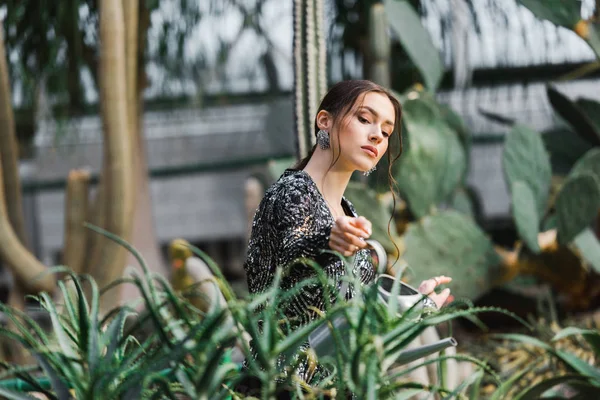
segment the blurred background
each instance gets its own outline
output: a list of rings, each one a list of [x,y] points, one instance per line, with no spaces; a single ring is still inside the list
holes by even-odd
[[[343,79],[369,78],[393,89],[406,104],[406,165],[418,151],[418,138],[452,128],[464,145],[454,159],[448,144],[424,149],[415,168],[423,188],[439,185],[424,169],[441,159],[457,169],[456,182],[427,201],[413,195],[414,184],[400,176],[412,166],[398,166],[400,208],[391,209],[379,176],[368,182],[358,177],[355,182],[373,189],[373,199],[398,223],[394,237],[402,258],[425,275],[438,271],[457,277],[457,296],[476,300],[502,289],[528,297],[533,307],[540,283],[546,284],[573,309],[590,311],[598,306],[598,253],[596,236],[587,251],[569,247],[575,233],[597,232],[598,190],[572,198],[591,198],[592,217],[587,214],[568,240],[535,238],[568,222],[555,218],[545,225],[543,219],[554,212],[553,196],[576,161],[597,145],[600,129],[600,67],[597,56],[600,39],[595,26],[600,6],[593,0],[562,2],[555,6],[531,0],[331,0],[313,1],[271,0],[149,0],[136,2],[89,0],[0,0],[4,36],[3,121],[14,129],[19,188],[6,178],[8,156],[3,155],[7,214],[27,250],[44,266],[64,265],[99,276],[108,271],[106,281],[121,275],[124,263],[136,264],[131,256],[125,261],[105,260],[96,234],[81,227],[81,218],[122,236],[142,252],[152,270],[170,275],[168,248],[171,239],[184,238],[210,255],[241,294],[245,291],[244,259],[251,219],[264,190],[301,155],[312,134],[300,125],[303,104],[313,108],[324,88]],[[534,160],[529,168],[543,175],[529,175],[531,187],[548,178],[540,212],[521,230],[513,196],[507,135],[526,126],[544,147],[520,143],[519,161]],[[458,210],[472,220],[475,233],[455,232],[434,240],[442,249],[418,252],[416,229],[434,210]],[[577,263],[545,261],[544,267],[532,267],[532,257],[554,249],[551,244],[568,250]],[[12,258],[4,257],[0,290],[5,300],[20,278]],[[471,247],[494,252],[493,261],[467,260]],[[456,255],[444,238],[454,235],[468,241]],[[506,268],[499,284],[487,274],[497,264]],[[434,104],[435,114],[420,113],[419,102]],[[511,307],[501,294],[491,302]],[[581,278],[561,287],[566,275]],[[545,156],[552,165],[552,174],[546,173]],[[360,206],[364,199],[349,197]]]

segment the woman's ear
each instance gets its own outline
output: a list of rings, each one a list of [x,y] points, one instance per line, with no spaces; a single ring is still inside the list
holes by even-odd
[[[324,130],[329,132],[331,129],[333,122],[333,121],[332,117],[330,113],[324,110],[320,110],[322,111],[319,111],[316,117],[316,122],[319,129]]]

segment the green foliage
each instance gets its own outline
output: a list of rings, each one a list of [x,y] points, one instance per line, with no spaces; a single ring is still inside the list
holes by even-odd
[[[539,231],[540,219],[537,209],[535,197],[533,192],[526,183],[519,181],[514,181],[511,189],[512,197],[512,210],[513,216],[519,235],[523,240],[529,249],[535,253],[539,253],[540,249],[537,236]]]
[[[429,34],[420,22],[420,17],[408,0],[385,0],[384,2],[390,26],[398,38],[404,49],[418,69],[423,77],[425,85],[430,91],[435,91],[439,85],[444,72],[444,67],[438,50],[433,43]]]
[[[174,399],[182,396],[197,399],[241,398],[245,394],[236,392],[238,383],[251,379],[258,383],[257,397],[268,400],[285,391],[297,394],[300,398],[321,396],[327,393],[353,393],[359,398],[398,398],[417,389],[424,392],[434,391],[446,396],[459,397],[476,381],[469,379],[453,391],[440,387],[430,387],[406,380],[408,374],[416,368],[450,359],[473,362],[494,379],[498,379],[486,364],[466,355],[446,356],[418,361],[409,368],[397,369],[398,362],[409,355],[405,349],[424,329],[464,317],[474,319],[478,313],[500,312],[527,324],[511,313],[495,308],[467,308],[457,305],[416,317],[412,311],[398,316],[395,306],[378,301],[378,290],[375,285],[363,286],[348,263],[344,279],[355,288],[356,294],[351,301],[344,301],[344,296],[313,260],[303,260],[309,268],[314,267],[315,275],[290,289],[280,287],[282,274],[287,267],[279,268],[272,284],[266,291],[245,299],[236,298],[214,262],[198,249],[191,249],[205,260],[220,281],[228,305],[223,308],[216,305],[206,313],[201,313],[173,291],[163,277],[149,273],[141,256],[126,243],[118,241],[132,251],[145,271],[141,276],[135,273],[114,283],[112,289],[123,283],[136,285],[141,294],[144,307],[139,311],[129,307],[120,307],[101,317],[98,310],[99,294],[92,279],[71,274],[69,281],[59,282],[64,304],[58,304],[43,292],[39,298],[52,320],[52,332],[46,332],[26,315],[3,305],[2,310],[17,327],[16,333],[2,328],[0,334],[21,343],[36,357],[37,365],[30,367],[3,365],[7,370],[0,378],[14,377],[30,386],[20,390],[38,391],[53,399]],[[337,317],[346,318],[349,328],[343,341],[335,329],[332,333],[336,349],[334,355],[317,361],[326,368],[304,383],[295,373],[299,365],[309,356],[304,345],[312,331]],[[282,313],[290,300],[308,286],[321,285],[325,299],[325,314],[304,325],[297,325]],[[0,393],[8,398],[29,398],[16,391],[16,381],[0,381]],[[241,369],[227,357],[235,345],[247,359],[247,368]],[[91,286],[91,303],[86,300],[82,284]]]
[[[565,364],[569,373],[543,380],[536,384],[530,385],[513,398],[520,400],[537,399],[549,390],[560,385],[567,385],[577,393],[576,398],[597,398],[600,394],[600,369],[574,353],[581,354],[581,348],[590,349],[594,359],[600,358],[600,329],[585,329],[572,326],[560,330],[548,341],[527,335],[519,334],[499,334],[494,336],[514,343],[541,350],[545,353],[543,358],[550,358],[549,362],[558,361]]]
[[[417,223],[410,225],[405,238],[406,251],[404,258],[412,269],[412,278],[417,282],[438,275],[447,275],[450,270],[452,275],[460,277],[452,283],[452,292],[458,297],[465,297],[471,299],[476,299],[490,288],[499,272],[500,259],[489,239],[471,219],[455,211],[446,211],[435,215],[427,216]]]
[[[585,153],[575,164],[571,170],[570,175],[576,175],[580,173],[589,173],[596,178],[598,185],[600,185],[600,148],[594,148]]]
[[[600,56],[600,24],[592,18],[587,21],[583,21],[581,17],[581,0],[518,0],[519,3],[529,9],[537,18],[549,21],[555,25],[563,27],[574,31],[587,42],[599,58]]]
[[[404,102],[403,116],[408,142],[407,147],[398,162],[396,177],[401,195],[406,198],[412,213],[418,218],[428,215],[440,203],[447,200],[460,183],[464,180],[467,166],[465,148],[462,144],[456,131],[452,129],[434,102],[425,96]]]
[[[557,218],[558,240],[560,244],[568,244],[581,232],[588,227],[597,214],[600,207],[600,188],[592,174],[585,172],[581,172],[567,179],[557,196],[555,206]]]
[[[600,120],[597,112],[600,107],[597,103],[591,100],[580,100],[575,103],[551,86],[547,86],[547,92],[548,98],[554,110],[567,122],[575,129],[575,132],[592,145],[596,146],[600,145]]]
[[[538,18],[547,20],[556,25],[572,29],[581,18],[581,1],[563,0],[516,0],[522,5],[526,7]]]
[[[507,136],[503,152],[503,168],[507,182],[510,188],[517,181],[521,181],[527,184],[534,194],[535,204],[539,215],[544,215],[551,181],[551,169],[549,157],[545,149],[540,135],[536,132],[522,125],[515,125]]]
[[[576,236],[573,242],[574,245],[580,253],[584,260],[587,261],[596,272],[600,273],[600,243],[597,238],[595,234],[591,229],[587,228],[580,233]]]

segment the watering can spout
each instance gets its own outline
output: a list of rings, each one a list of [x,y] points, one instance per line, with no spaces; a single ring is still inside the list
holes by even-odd
[[[402,365],[427,356],[432,354],[457,345],[456,341],[453,337],[449,337],[433,343],[427,345],[404,351],[398,357],[396,361],[397,365]]]

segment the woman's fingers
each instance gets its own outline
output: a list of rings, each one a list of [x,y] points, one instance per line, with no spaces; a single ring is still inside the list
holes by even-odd
[[[450,289],[446,288],[438,294],[434,293],[430,294],[428,297],[432,299],[435,303],[438,308],[441,308],[447,301],[450,295]]]
[[[334,227],[333,225],[332,230],[336,229],[337,231],[342,232],[348,233],[358,237],[368,238],[370,235],[370,233],[361,227],[356,226],[354,223],[355,218],[349,217],[339,217],[335,222]]]
[[[364,231],[368,236],[370,236],[372,232],[372,225],[370,221],[366,218],[362,216],[356,218],[352,221],[349,222],[352,224],[358,227]]]
[[[335,250],[340,252],[346,256],[353,254],[362,247],[363,247],[364,243],[357,238],[354,239],[357,239],[353,242],[346,241],[343,236],[332,235],[330,237],[329,245],[332,250]],[[344,253],[348,252],[348,254]]]
[[[444,289],[439,293],[435,293],[435,288],[440,285],[446,284],[452,281],[452,278],[443,275],[425,280],[421,283],[418,289],[420,293],[424,294],[431,298],[436,304],[439,309],[441,307],[449,300],[451,292],[449,288]]]
[[[355,218],[347,216],[343,216],[336,219],[332,227],[330,236],[329,245],[331,249],[339,252],[345,256],[350,256],[360,249],[368,246],[364,239],[368,238],[371,233],[371,224],[366,218],[362,217]]]

